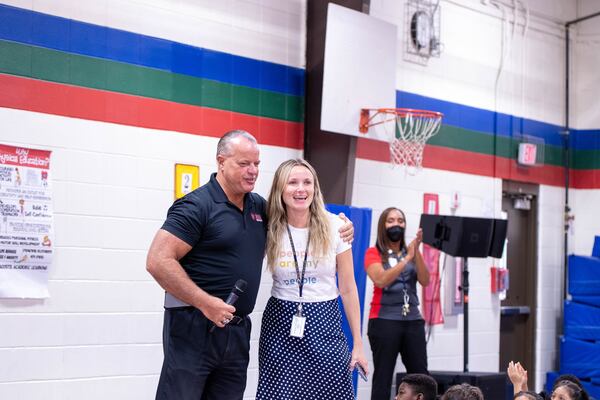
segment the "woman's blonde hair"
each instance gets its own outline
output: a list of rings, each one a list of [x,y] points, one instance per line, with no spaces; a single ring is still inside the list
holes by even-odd
[[[275,172],[268,200],[268,208],[267,208],[269,223],[267,238],[267,265],[270,271],[274,269],[278,254],[282,248],[282,240],[287,237],[287,211],[282,196],[293,168],[299,166],[307,168],[313,176],[314,188],[314,196],[309,208],[309,219],[308,226],[310,234],[310,253],[315,257],[323,256],[329,251],[331,242],[329,221],[325,207],[323,197],[316,172],[312,166],[304,159],[292,159],[282,163]],[[303,249],[295,249],[299,251]]]

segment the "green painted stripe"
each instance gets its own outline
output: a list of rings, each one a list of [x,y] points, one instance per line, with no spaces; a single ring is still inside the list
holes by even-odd
[[[544,164],[554,165],[559,166],[564,166],[564,148],[552,145],[544,145],[543,147],[544,155],[543,160],[544,158]],[[516,151],[518,153],[518,143]]]
[[[489,135],[449,125],[443,125],[437,135],[428,140],[428,144],[453,148],[461,150],[474,152],[491,155],[494,155],[494,136]],[[496,151],[497,155],[507,157],[510,143],[510,139],[498,137],[497,141],[498,147]]]
[[[600,169],[600,150],[595,149],[593,150],[576,150],[571,153],[571,169]]]
[[[43,80],[152,98],[199,106],[206,107],[295,122],[303,122],[303,97],[263,90],[184,75],[170,73],[165,71],[97,58],[84,56],[6,41],[0,40],[0,72]]]
[[[31,49],[25,46],[18,45],[0,40],[0,67],[2,71],[8,74],[21,75],[31,75]]]
[[[512,159],[516,159],[518,152],[519,140],[501,136],[493,136],[488,134],[448,125],[443,125],[438,134],[428,140],[428,144],[489,155],[495,155],[501,157]],[[544,145],[540,148],[543,152],[543,164],[548,165],[563,166],[563,148],[550,145]],[[494,143],[496,147],[494,150]]]

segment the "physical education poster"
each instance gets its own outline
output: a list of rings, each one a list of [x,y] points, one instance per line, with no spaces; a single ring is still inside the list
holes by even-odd
[[[50,151],[38,150],[0,144],[0,298],[48,298],[48,271],[52,263],[53,253],[53,222],[52,199],[50,184]]]

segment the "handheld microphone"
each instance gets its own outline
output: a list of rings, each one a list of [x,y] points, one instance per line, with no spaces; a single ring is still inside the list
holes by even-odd
[[[235,284],[234,287],[228,296],[225,302],[229,305],[234,305],[235,303],[238,299],[244,292],[247,286],[247,282],[242,279],[238,279]],[[211,333],[215,330],[216,326],[214,323],[210,330],[210,334]]]

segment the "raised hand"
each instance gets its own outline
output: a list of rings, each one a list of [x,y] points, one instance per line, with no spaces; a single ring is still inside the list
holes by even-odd
[[[515,394],[521,391],[527,391],[527,372],[522,366],[519,362],[515,363],[512,361],[510,361],[507,369],[507,373],[513,385],[513,389]]]
[[[422,243],[423,237],[423,233],[421,228],[419,228],[417,232],[416,237],[414,240],[416,243],[417,247]]]

